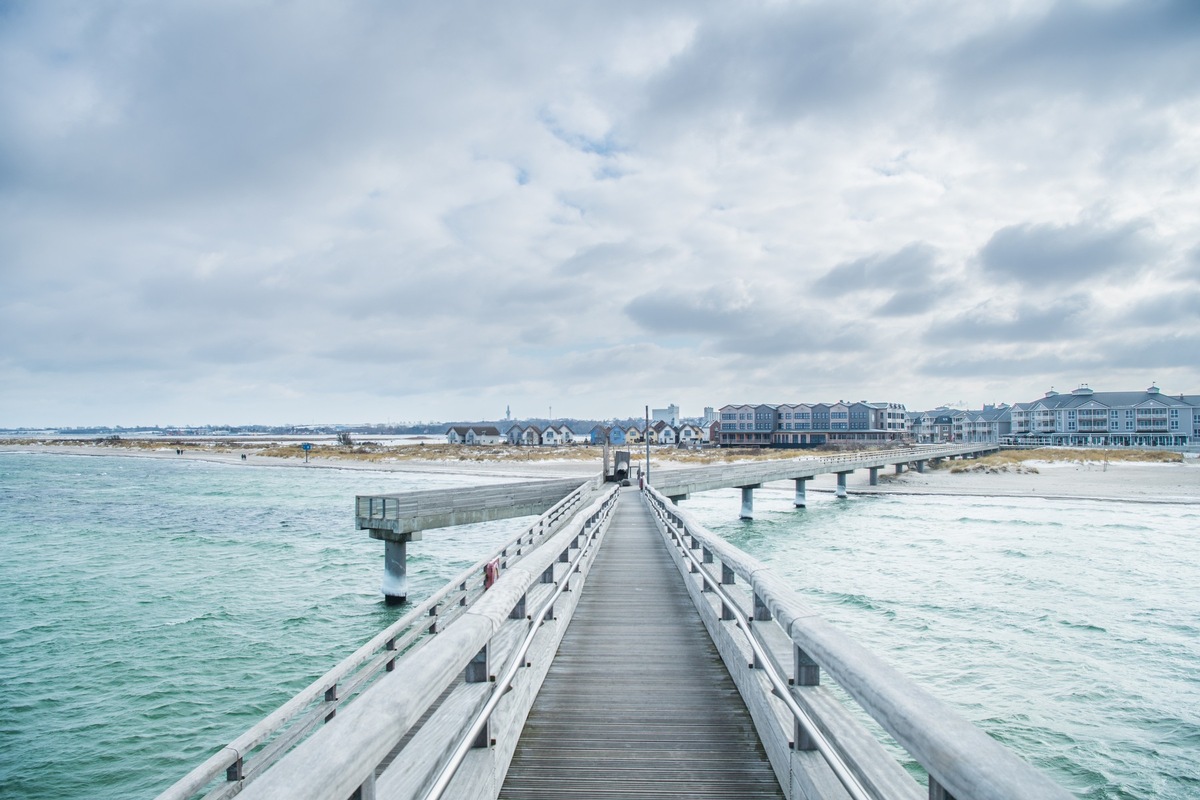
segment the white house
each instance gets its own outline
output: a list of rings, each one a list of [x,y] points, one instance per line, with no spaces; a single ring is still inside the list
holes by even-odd
[[[661,445],[673,445],[678,441],[676,429],[673,426],[663,421],[659,421],[654,424],[652,428],[652,432],[655,437],[653,441]]]
[[[500,443],[503,439],[498,428],[491,426],[451,426],[447,432],[447,444],[488,445]]]

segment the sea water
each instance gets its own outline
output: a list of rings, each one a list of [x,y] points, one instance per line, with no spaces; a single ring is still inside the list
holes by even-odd
[[[1009,497],[917,496],[856,496],[840,500],[829,493],[807,492],[808,508],[794,509],[792,489],[770,487],[755,491],[755,520],[741,520],[739,490],[704,493],[680,504],[709,529],[773,567],[820,614],[1078,796],[1089,798],[1200,798],[1200,600],[1200,506]]]
[[[482,483],[482,478],[113,457],[0,454],[0,798],[152,797],[336,663],[404,612],[381,602],[382,544],[353,529],[353,495]],[[740,521],[737,490],[699,494],[682,504],[704,524],[778,570],[820,613],[1082,798],[1186,798],[1200,795],[1200,550],[1195,543],[1200,506],[971,497],[899,496],[836,498],[809,488],[807,510],[792,509],[790,490],[756,490],[756,520]],[[409,548],[411,599],[418,601],[519,529],[520,520],[436,531]]]

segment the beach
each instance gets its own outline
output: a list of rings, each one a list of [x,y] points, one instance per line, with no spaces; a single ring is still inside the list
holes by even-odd
[[[913,494],[1064,498],[1200,504],[1200,461],[1192,458],[1177,463],[1097,462],[1030,461],[1025,464],[1037,472],[950,472],[949,468],[927,469],[923,474],[908,470],[900,475],[880,473],[878,487],[868,486],[868,476],[865,472],[852,474],[848,480],[848,490],[863,494]]]
[[[263,444],[202,440],[177,446],[172,442],[115,444],[107,442],[62,444],[58,443],[0,441],[0,451],[85,456],[122,456],[174,460],[196,460],[233,465],[471,475],[522,480],[592,476],[600,470],[601,448],[580,446],[559,448],[517,449],[525,452],[478,447],[448,446],[433,437],[404,446],[404,458],[373,457],[365,460],[353,452],[341,456],[322,446],[306,461],[303,457],[275,455],[280,449]],[[953,467],[971,466],[971,462],[944,462],[919,473],[910,469],[897,475],[892,469],[880,470],[878,486],[869,486],[869,473],[863,469],[848,475],[847,486],[851,494],[913,494],[1018,497],[1035,496],[1147,502],[1200,503],[1200,459],[1190,457],[1171,463],[1116,461],[1030,460],[1017,467],[981,467],[976,471],[952,471]],[[651,450],[651,469],[685,469],[705,462],[693,453],[665,447]],[[833,491],[833,476],[820,476],[809,483],[808,491]],[[720,450],[707,451],[709,463],[726,460]],[[633,452],[635,467],[645,463],[643,450]],[[434,458],[419,457],[417,447],[425,448]]]

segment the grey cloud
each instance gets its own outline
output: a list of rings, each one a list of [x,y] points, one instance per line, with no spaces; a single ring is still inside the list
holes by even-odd
[[[870,334],[862,322],[849,326],[837,322],[818,310],[782,302],[770,305],[736,296],[715,287],[701,294],[658,293],[639,296],[626,305],[625,312],[632,320],[656,335],[669,337],[687,334],[707,343],[713,352],[764,357],[794,353],[815,353],[829,351],[860,351],[870,346]]]
[[[926,242],[914,242],[893,253],[877,253],[837,265],[813,284],[814,289],[835,296],[866,289],[892,288],[913,290],[928,287],[936,275],[938,250]]]
[[[879,316],[890,317],[915,316],[927,312],[945,299],[937,290],[928,289],[919,291],[899,291],[893,294],[891,298],[876,309],[874,313]]]
[[[924,358],[918,363],[917,373],[927,376],[955,379],[1026,378],[1041,375],[1061,375],[1079,366],[1078,362],[1069,362],[1053,354],[1044,354],[1016,357],[998,354],[994,355],[972,353],[965,356],[943,354]],[[1095,359],[1089,359],[1087,363],[1095,364]]]
[[[799,322],[788,325],[764,325],[757,330],[738,333],[721,339],[716,349],[720,352],[737,355],[757,356],[762,358],[789,355],[816,355],[824,353],[856,353],[868,348],[871,344],[869,335],[861,329],[848,329],[840,327],[827,329],[820,326]]]
[[[905,44],[904,37],[896,35],[897,20],[888,17],[885,10],[846,2],[758,7],[726,7],[721,15],[709,15],[703,20],[691,45],[649,86],[647,105],[655,114],[722,117],[735,110],[757,119],[785,121],[852,108],[865,109],[871,104],[895,99],[894,83],[910,70],[895,68],[906,59],[895,57]]]
[[[1195,362],[1196,353],[1200,352],[1200,335],[1189,331],[1149,337],[1140,336],[1123,338],[1109,344],[1106,348],[1106,363],[1112,366],[1134,369],[1141,368],[1178,368]]]
[[[997,231],[979,253],[979,259],[985,270],[999,277],[1010,278],[1035,286],[1057,283],[1068,283],[1109,274],[1118,270],[1138,271],[1159,253],[1159,248],[1145,233],[1148,223],[1142,219],[1116,225],[1086,222],[1063,226],[1027,223],[1007,227]]]
[[[1200,48],[1195,47],[1200,31],[1200,6],[1190,0],[1138,0],[1134,2],[1093,3],[1076,0],[1060,0],[1041,12],[1040,8],[1025,15],[1013,15],[1010,23],[991,26],[962,42],[947,54],[943,71],[957,88],[957,101],[973,105],[993,103],[1007,93],[1034,96],[1063,91],[1094,96],[1126,95],[1140,104],[1154,104],[1190,95],[1200,86]]]
[[[624,309],[627,316],[648,331],[665,334],[689,333],[716,336],[742,333],[753,325],[753,312],[748,305],[733,301],[724,291],[715,287],[701,294],[691,294],[668,288],[655,293],[640,295],[629,302]]]
[[[1046,305],[1020,304],[1012,314],[1006,314],[987,303],[951,319],[935,323],[928,328],[923,338],[929,343],[960,344],[1026,342],[1038,342],[1065,336],[1071,337],[1085,333],[1086,314],[1090,306],[1085,298],[1074,296]]]
[[[616,272],[622,272],[632,262],[639,262],[645,257],[643,252],[627,243],[615,242],[607,242],[581,249],[565,260],[556,269],[561,275],[569,277],[588,275],[603,278]]]
[[[1119,315],[1116,321],[1120,326],[1171,326],[1196,325],[1200,315],[1200,289],[1186,288],[1138,302]]]

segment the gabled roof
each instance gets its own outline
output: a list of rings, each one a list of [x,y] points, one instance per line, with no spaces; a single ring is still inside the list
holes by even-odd
[[[459,426],[455,425],[448,428],[448,432],[452,431],[456,432],[459,436],[464,437],[471,431],[475,431],[476,435],[493,436],[499,436],[500,432],[498,428],[494,426],[476,425]]]

